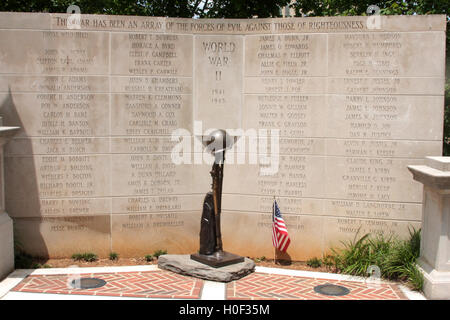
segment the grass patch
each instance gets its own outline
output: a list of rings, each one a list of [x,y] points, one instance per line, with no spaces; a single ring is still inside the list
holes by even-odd
[[[147,262],[151,262],[153,260],[153,256],[150,254],[146,254],[148,255],[144,255],[146,256],[144,257]]]
[[[321,259],[320,259],[316,257],[313,258],[312,258],[308,260],[307,260],[306,264],[311,267],[314,268],[318,268],[322,266],[322,262]]]
[[[93,262],[98,260],[98,256],[94,253],[88,252],[84,253],[77,253],[73,254],[71,258],[75,261],[80,261]]]

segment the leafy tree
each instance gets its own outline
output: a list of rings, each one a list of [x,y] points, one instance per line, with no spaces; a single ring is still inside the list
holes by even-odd
[[[126,0],[105,0],[101,1],[83,0],[4,0],[0,5],[0,11],[12,11],[64,13],[70,5],[76,5],[80,7],[81,13],[90,14],[136,15],[159,16],[188,17],[192,17],[195,4],[199,4],[201,0],[196,1],[182,0],[158,0],[154,1],[146,0],[138,0],[134,1]]]
[[[81,9],[81,13],[90,14],[136,15],[153,16],[185,17],[232,18],[250,18],[256,15],[260,17],[274,17],[279,16],[281,7],[289,4],[290,0],[136,0],[132,1],[128,0],[107,0],[101,1],[81,0],[3,0],[0,4],[0,11],[48,12],[65,12],[70,5],[78,5]]]
[[[205,11],[199,16],[203,17],[216,18],[250,18],[257,15],[259,18],[276,17],[280,16],[280,8],[286,6],[290,3],[290,0],[238,0],[212,0],[210,1],[206,1]]]
[[[445,88],[445,99],[444,122],[444,132],[443,151],[443,155],[446,156],[450,156],[450,82],[448,72],[449,74],[449,68],[450,64],[449,62],[450,58],[448,56],[448,52],[447,55],[447,74]],[[447,49],[449,44],[448,37],[447,38]]]
[[[326,16],[349,15],[365,15],[367,8],[371,5],[377,5],[380,9],[380,14],[392,15],[396,15],[400,14],[404,15],[421,14],[449,14],[450,2],[447,0],[419,0],[415,1],[393,0],[382,1],[364,0],[355,1],[343,0],[297,0],[292,6],[296,11],[296,15],[300,16],[304,15],[309,16]]]

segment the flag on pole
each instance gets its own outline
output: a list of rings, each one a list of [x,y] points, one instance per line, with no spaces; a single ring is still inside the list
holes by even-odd
[[[274,247],[282,252],[286,252],[287,249],[290,243],[290,240],[286,226],[277,203],[274,199],[272,218],[273,223],[272,230],[272,239]]]

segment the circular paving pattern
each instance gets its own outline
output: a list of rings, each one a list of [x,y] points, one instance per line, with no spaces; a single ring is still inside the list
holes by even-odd
[[[79,289],[86,289],[99,288],[105,285],[106,281],[96,278],[82,278],[80,279],[76,279],[71,282],[71,286],[74,288]]]
[[[350,293],[350,290],[347,288],[342,286],[330,284],[325,284],[323,285],[319,285],[315,287],[314,286],[314,291],[317,293],[325,295],[334,296],[342,296],[346,295]]]

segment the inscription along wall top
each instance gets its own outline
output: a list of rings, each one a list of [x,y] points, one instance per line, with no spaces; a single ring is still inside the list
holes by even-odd
[[[173,164],[170,151],[178,141],[170,141],[173,130],[183,128],[196,135],[201,135],[193,121],[202,121],[203,130],[213,127],[229,129],[280,129],[279,166],[275,175],[260,175],[264,165],[247,163],[256,150],[244,150],[247,164],[228,164],[223,199],[223,241],[228,250],[247,256],[271,256],[271,207],[274,195],[278,197],[292,240],[288,253],[294,260],[317,256],[341,240],[353,237],[356,231],[404,235],[409,225],[420,226],[421,187],[411,179],[406,166],[421,163],[424,156],[441,154],[445,57],[445,16],[382,16],[379,28],[367,28],[367,17],[343,17],[231,20],[200,20],[121,16],[81,15],[80,29],[68,29],[66,14],[0,13],[0,111],[6,125],[19,126],[23,129],[6,148],[6,205],[16,224],[17,233],[28,252],[39,255],[66,256],[83,251],[92,251],[105,256],[111,249],[125,256],[140,255],[164,248],[173,253],[190,253],[197,250],[202,199],[209,186],[208,164]],[[192,148],[192,161],[200,155]]]

